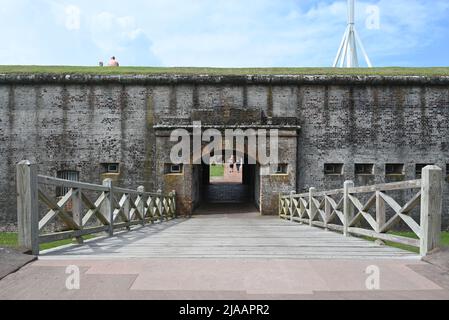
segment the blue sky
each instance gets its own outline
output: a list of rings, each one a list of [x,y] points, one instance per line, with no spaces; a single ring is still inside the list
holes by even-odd
[[[0,28],[2,35],[0,46],[0,64],[83,65],[97,65],[99,61],[107,61],[111,55],[116,55],[122,65],[157,66],[271,67],[298,66],[331,66],[346,27],[346,0],[127,0],[0,0]],[[374,66],[448,66],[449,38],[449,0],[366,0],[357,2],[357,28]]]

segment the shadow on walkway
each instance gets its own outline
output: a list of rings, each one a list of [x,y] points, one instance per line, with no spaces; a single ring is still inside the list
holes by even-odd
[[[195,210],[194,215],[195,216],[217,215],[224,214],[246,214],[249,216],[256,216],[261,214],[254,204],[250,203],[203,203],[199,208]]]
[[[112,237],[105,236],[93,239],[94,240],[87,241],[83,244],[75,244],[71,245],[44,251],[41,254],[41,256],[54,255],[58,255],[62,254],[67,256],[74,255],[78,255],[80,250],[85,251],[90,251],[89,254],[101,254],[107,251],[123,249],[147,238],[150,238],[158,235],[187,221],[189,219],[177,219],[166,222],[146,225],[145,227],[136,227],[131,230],[118,232]]]

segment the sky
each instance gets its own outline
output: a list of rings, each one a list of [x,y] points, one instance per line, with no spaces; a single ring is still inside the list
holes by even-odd
[[[333,63],[347,23],[346,0],[108,0],[0,0],[0,65],[78,65],[95,66],[101,61],[107,62],[112,55],[116,56],[121,65],[134,66],[273,67],[328,67]],[[378,67],[387,66],[449,66],[449,0],[359,0],[356,9],[356,27],[373,65]]]

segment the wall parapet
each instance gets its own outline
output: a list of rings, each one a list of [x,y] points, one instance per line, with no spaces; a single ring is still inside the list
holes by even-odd
[[[131,75],[127,74],[121,75],[66,74],[43,74],[0,74],[0,85],[5,84],[26,84],[30,85],[41,84],[114,84],[131,85],[170,85],[179,84],[232,85],[393,85],[415,85],[438,86],[445,86],[449,85],[449,76],[375,76],[337,75],[333,76],[325,75],[247,75],[243,76],[237,75],[225,75],[221,76],[203,75]]]

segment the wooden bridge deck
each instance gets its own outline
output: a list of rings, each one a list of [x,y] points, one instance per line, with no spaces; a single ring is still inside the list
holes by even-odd
[[[42,253],[41,259],[99,259],[124,258],[248,258],[305,259],[419,259],[416,254],[393,248],[380,246],[368,241],[357,238],[346,238],[340,234],[329,232],[323,230],[281,220],[276,217],[260,217],[258,213],[250,213],[240,214],[232,214],[195,216],[190,219],[180,219],[165,223],[150,226],[119,234],[111,238],[104,238],[88,242],[82,246],[72,246]]]

